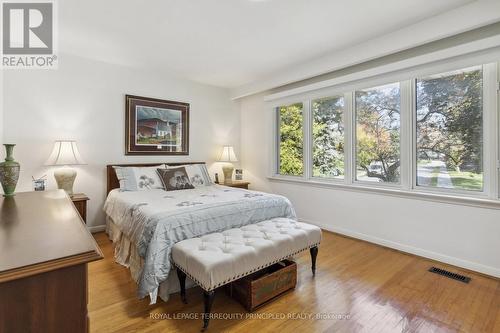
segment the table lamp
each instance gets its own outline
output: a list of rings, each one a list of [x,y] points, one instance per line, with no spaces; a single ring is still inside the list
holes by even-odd
[[[63,166],[54,171],[54,175],[59,189],[64,189],[71,197],[73,194],[73,186],[77,173],[75,169],[68,166],[73,165],[83,165],[85,163],[81,157],[77,147],[76,141],[66,140],[55,141],[53,150],[45,165],[54,166]]]
[[[238,161],[235,155],[234,150],[232,146],[224,146],[220,156],[218,160],[220,162],[226,162],[226,163],[222,168],[224,175],[224,184],[232,184],[232,176],[234,168],[232,164],[232,162],[236,162]]]

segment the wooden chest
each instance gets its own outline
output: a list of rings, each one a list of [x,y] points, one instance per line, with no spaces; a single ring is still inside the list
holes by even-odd
[[[295,288],[297,280],[297,267],[295,262],[289,260],[285,260],[233,282],[230,284],[229,291],[232,297],[242,304],[248,311],[252,311],[261,305],[287,291]]]

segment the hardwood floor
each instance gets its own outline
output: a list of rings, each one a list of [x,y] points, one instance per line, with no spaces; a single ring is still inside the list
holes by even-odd
[[[255,311],[251,319],[237,319],[236,315],[249,315],[241,305],[225,295],[223,290],[217,290],[213,309],[213,313],[235,317],[227,319],[212,319],[207,332],[295,332],[500,332],[500,281],[454,267],[324,231],[324,238],[320,247],[316,278],[311,277],[309,252],[297,257],[298,269],[298,283],[296,289]],[[182,304],[178,294],[172,296],[168,303],[159,300],[157,304],[150,306],[147,299],[139,300],[135,297],[135,285],[127,269],[114,262],[112,244],[103,232],[94,235],[105,256],[105,260],[89,263],[89,315],[91,332],[199,332],[202,325],[202,319],[164,319],[170,316],[179,318],[199,315],[203,308],[201,289],[193,288],[187,291],[189,305]],[[472,277],[472,281],[468,285],[426,271],[434,265]],[[322,319],[310,318],[310,316],[323,315]]]

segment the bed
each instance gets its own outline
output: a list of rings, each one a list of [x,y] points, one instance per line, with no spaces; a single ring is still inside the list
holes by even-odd
[[[289,200],[282,196],[213,184],[185,190],[167,191],[160,189],[154,189],[143,191],[122,191],[113,166],[132,167],[156,166],[160,164],[130,164],[108,165],[107,170],[107,186],[108,194],[104,207],[106,215],[107,233],[115,245],[115,258],[117,262],[129,268],[132,276],[139,286],[137,292],[139,299],[149,296],[152,304],[156,302],[158,296],[166,302],[170,294],[178,291],[179,287],[175,274],[171,274],[171,249],[174,244],[183,240],[242,226],[278,217],[295,218],[295,212]],[[169,167],[180,165],[200,163],[167,163]]]

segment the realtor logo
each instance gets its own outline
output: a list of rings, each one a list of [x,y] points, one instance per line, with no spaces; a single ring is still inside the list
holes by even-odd
[[[54,1],[35,2],[2,1],[2,68],[55,68],[57,57],[54,51]]]

